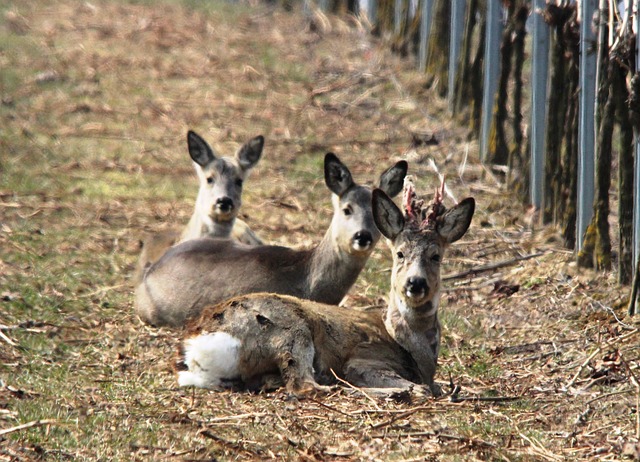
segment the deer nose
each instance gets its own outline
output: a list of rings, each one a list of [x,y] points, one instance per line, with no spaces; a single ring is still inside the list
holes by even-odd
[[[373,239],[372,234],[368,231],[360,231],[356,233],[355,234],[353,238],[354,242],[360,247],[363,248],[367,248],[373,243]]]
[[[413,276],[408,278],[406,282],[405,287],[407,293],[412,295],[426,293],[428,289],[427,283],[426,279],[422,277]]]
[[[229,212],[234,209],[234,204],[232,199],[228,197],[222,197],[217,199],[216,204],[216,209],[222,212],[228,213]]]

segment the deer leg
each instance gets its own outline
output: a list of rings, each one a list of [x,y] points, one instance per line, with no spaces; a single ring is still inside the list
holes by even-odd
[[[288,391],[295,394],[305,394],[312,391],[329,392],[331,387],[319,385],[314,378],[313,363],[313,359],[315,354],[315,350],[310,332],[306,331],[296,330],[292,334],[288,342],[284,345],[284,349],[276,347],[279,352],[277,362]]]
[[[376,361],[363,359],[355,359],[347,362],[344,369],[345,380],[357,387],[378,388],[390,388],[407,390],[416,386],[416,384],[403,378],[396,372],[387,366]]]
[[[412,390],[420,392],[424,391],[434,396],[440,396],[442,393],[439,386],[433,381],[424,385],[415,383],[402,377],[395,371],[389,368],[386,364],[371,360],[363,359],[357,359],[349,361],[344,368],[345,379],[350,383],[358,387],[363,387],[369,389],[390,389],[390,392],[397,392],[401,391]]]
[[[404,379],[394,371],[387,368],[371,368],[370,364],[363,362],[360,364],[348,364],[345,369],[345,377],[346,381],[359,388],[365,393],[375,396],[387,396],[409,392],[419,396],[432,396],[437,397],[442,394],[440,387],[434,382],[428,385],[420,384]]]

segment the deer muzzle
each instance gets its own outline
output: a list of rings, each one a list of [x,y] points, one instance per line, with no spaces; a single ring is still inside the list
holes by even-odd
[[[226,197],[221,197],[216,200],[215,207],[215,213],[218,215],[231,215],[234,210],[234,203],[231,198],[224,196]]]
[[[364,230],[365,231],[359,231],[354,234],[352,241],[353,248],[358,251],[366,251],[372,246],[373,242],[373,238],[372,234],[368,231]]]
[[[428,292],[428,287],[426,279],[422,277],[415,276],[411,276],[406,280],[404,288],[405,290],[405,295],[409,298],[422,298],[426,296]]]

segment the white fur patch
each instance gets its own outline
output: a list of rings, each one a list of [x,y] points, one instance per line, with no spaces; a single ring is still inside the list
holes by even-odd
[[[406,317],[409,312],[409,310],[406,304],[399,294],[396,293],[396,305],[399,311],[403,316],[404,317]]]
[[[199,211],[200,216],[204,227],[208,230],[213,230],[215,225],[215,221],[211,218],[210,214],[210,210],[205,210],[203,211]]]
[[[407,306],[406,302],[400,295],[396,293],[396,306],[403,317],[408,319],[412,318],[415,314],[413,310]],[[440,292],[438,291],[431,300],[432,308],[428,311],[420,314],[420,316],[430,316],[434,315],[437,311],[439,306],[440,296]]]
[[[372,245],[373,244],[368,244],[364,246],[360,245],[357,241],[353,241],[352,245],[353,249],[359,252],[365,251],[370,249]]]
[[[217,332],[209,334],[205,334],[184,340],[184,362],[188,370],[178,372],[178,382],[180,386],[194,386],[204,388],[215,388],[220,386],[222,379],[232,379],[238,377],[239,353],[241,345],[240,340],[224,332]]]
[[[427,315],[432,315],[436,313],[439,307],[440,297],[441,297],[439,289],[438,292],[433,296],[432,301],[432,309],[429,311]]]

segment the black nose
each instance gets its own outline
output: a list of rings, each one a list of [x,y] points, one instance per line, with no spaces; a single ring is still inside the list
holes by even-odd
[[[373,240],[373,238],[370,232],[368,231],[360,231],[355,234],[353,239],[358,245],[362,247],[366,247],[372,244]]]
[[[216,204],[216,208],[221,211],[223,212],[227,212],[231,211],[234,207],[233,201],[231,198],[227,197],[222,197],[217,199]]]
[[[412,293],[426,293],[428,288],[426,279],[421,277],[411,276],[406,282],[405,286],[408,291]]]

